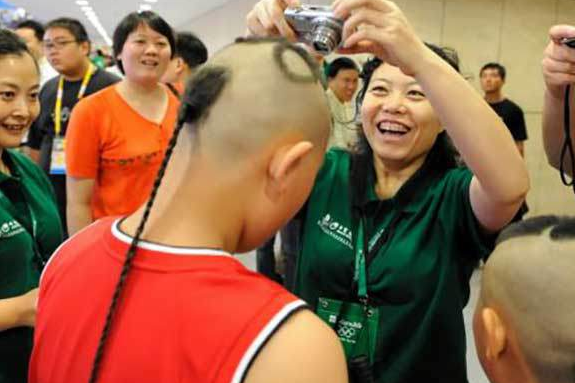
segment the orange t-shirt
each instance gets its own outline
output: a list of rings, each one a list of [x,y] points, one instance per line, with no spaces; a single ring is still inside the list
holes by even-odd
[[[69,122],[66,137],[66,174],[75,178],[87,178],[96,179],[91,204],[93,220],[106,216],[130,214],[146,201],[149,195],[169,141],[175,126],[179,101],[170,91],[166,89],[169,99],[167,111],[161,124],[154,123],[146,119],[131,107],[118,93],[115,86],[111,86],[80,100],[74,109]]]

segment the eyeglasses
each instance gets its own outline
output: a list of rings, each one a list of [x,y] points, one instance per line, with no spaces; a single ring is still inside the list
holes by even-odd
[[[66,47],[68,44],[77,42],[77,40],[58,40],[54,41],[43,41],[43,48],[46,50],[51,50],[55,49],[56,50],[60,50]]]

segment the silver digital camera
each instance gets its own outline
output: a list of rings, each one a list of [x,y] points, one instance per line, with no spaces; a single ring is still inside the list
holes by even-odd
[[[299,40],[304,43],[313,47],[315,51],[323,55],[327,55],[337,48],[341,43],[343,24],[343,20],[335,18],[329,6],[307,5],[303,5],[297,8],[287,9],[284,12],[285,18],[297,35]]]

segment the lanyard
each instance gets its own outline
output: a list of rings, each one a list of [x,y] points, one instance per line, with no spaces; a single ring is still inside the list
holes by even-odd
[[[570,120],[570,96],[571,86],[567,85],[565,90],[564,113],[564,131],[565,139],[562,147],[560,161],[560,176],[564,185],[571,186],[575,194],[575,181],[574,177],[569,180],[565,168],[568,158],[570,167],[571,165],[572,172],[575,172],[575,157],[570,130],[571,123]]]
[[[391,233],[401,217],[401,213],[398,212],[388,225],[380,227],[366,245],[365,238],[365,226],[363,214],[360,217],[355,244],[355,256],[354,279],[354,283],[358,288],[358,297],[360,302],[367,304],[368,299],[367,286],[367,262],[366,255],[370,261],[387,241],[390,237]]]
[[[63,89],[64,80],[63,76],[60,76],[58,86],[57,95],[54,114],[55,134],[57,137],[61,131],[61,121],[62,103],[64,90]],[[97,68],[91,63],[83,78],[80,89],[78,93],[77,98],[79,100],[83,97],[86,91],[88,85],[93,75]]]
[[[363,303],[367,302],[368,297],[367,290],[367,277],[366,262],[364,250],[365,239],[364,236],[364,221],[362,217],[359,223],[357,237],[356,236],[355,257],[354,283],[356,283],[358,287],[358,294],[359,300]]]

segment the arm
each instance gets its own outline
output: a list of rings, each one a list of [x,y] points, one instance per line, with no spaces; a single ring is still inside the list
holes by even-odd
[[[0,299],[0,331],[23,326],[33,327],[35,323],[38,289],[36,288],[25,294],[15,297],[3,299]]]
[[[529,188],[529,179],[526,166],[511,135],[503,122],[461,76],[445,63],[432,56],[423,60],[424,65],[414,68],[415,76],[425,91],[439,117],[465,161],[474,174],[469,193],[474,214],[482,226],[488,231],[498,231],[511,220],[522,203]],[[452,103],[457,99],[457,104]]]
[[[564,96],[559,94],[565,91],[555,94],[546,88],[544,99],[543,120],[543,139],[544,147],[548,162],[553,167],[560,170],[561,164],[561,152],[565,139],[563,120],[564,120]],[[575,104],[572,96],[570,101],[571,109],[571,121],[575,120]],[[569,163],[565,162],[565,169],[569,175],[573,176],[573,171]],[[571,135],[575,137],[575,126],[572,122],[571,127]]]
[[[511,220],[523,201],[529,187],[529,179],[525,164],[517,150],[511,135],[501,120],[462,76],[425,46],[417,36],[406,18],[393,2],[384,0],[337,0],[334,4],[334,15],[345,20],[343,32],[343,53],[372,53],[387,63],[397,66],[405,73],[415,77],[424,90],[440,120],[475,175],[470,187],[470,196],[474,212],[481,225],[489,231],[497,231]],[[281,31],[279,18],[283,19],[281,0],[261,0],[248,17],[248,30],[255,34],[268,35]]]
[[[67,213],[67,218],[68,232],[71,237],[74,234],[92,223],[93,219],[91,211],[91,202],[95,180],[93,179],[84,179],[67,176],[66,181],[67,201],[67,205],[66,209]]]
[[[332,383],[348,383],[346,363],[341,344],[334,332],[309,310],[302,310],[291,317],[272,337],[259,354],[248,372],[245,382],[252,383],[309,383],[327,382]]]
[[[70,236],[87,226],[93,222],[91,204],[100,161],[100,151],[99,120],[96,116],[102,112],[89,96],[77,103],[72,112],[66,133],[66,180],[67,202],[66,211],[68,230]]]
[[[575,84],[575,49],[564,46],[560,42],[561,38],[575,37],[575,27],[561,25],[550,28],[550,41],[544,53],[544,58],[542,64],[545,83],[546,87],[544,99],[543,120],[543,138],[545,150],[549,164],[555,168],[560,169],[560,155],[565,138],[563,122],[564,118],[564,110],[565,90],[567,84]],[[570,99],[571,113],[571,123],[570,130],[573,138],[575,134],[575,105],[572,90]],[[573,170],[567,162],[564,168],[573,177]]]
[[[425,46],[415,34],[410,24],[394,3],[383,0],[338,0],[335,10],[336,15],[347,18],[344,27],[344,47],[356,51],[367,51],[375,54],[384,61],[397,66],[404,72],[413,76],[423,89],[443,125],[467,164],[474,174],[469,193],[473,210],[480,224],[488,231],[497,231],[510,221],[523,201],[529,188],[529,178],[525,164],[516,147],[510,133],[503,122],[469,83],[443,60]]]

